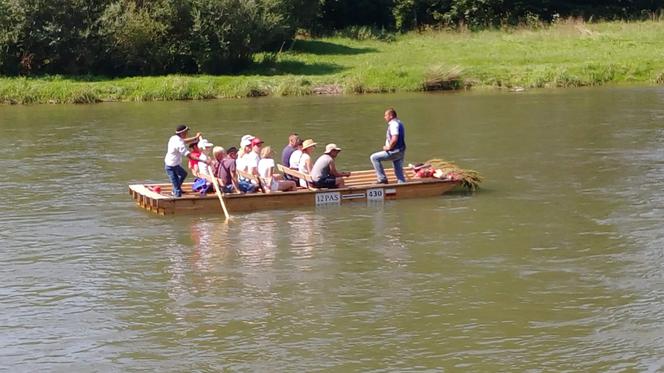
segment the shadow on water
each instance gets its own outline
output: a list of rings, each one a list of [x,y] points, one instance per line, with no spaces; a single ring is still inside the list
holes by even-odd
[[[296,52],[320,55],[356,55],[375,52],[378,50],[374,48],[355,48],[324,41],[304,40],[296,40],[293,44],[291,50]]]

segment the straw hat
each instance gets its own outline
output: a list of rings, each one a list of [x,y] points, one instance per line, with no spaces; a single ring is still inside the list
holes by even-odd
[[[303,142],[302,147],[303,150],[316,145],[318,144],[312,140],[314,139],[308,139]]]

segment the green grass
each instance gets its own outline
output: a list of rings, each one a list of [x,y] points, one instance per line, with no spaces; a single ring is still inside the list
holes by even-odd
[[[0,78],[0,102],[25,104],[38,103],[83,103],[115,101],[188,100],[275,95],[286,96],[319,93],[355,93],[421,91],[432,87],[449,88],[477,87],[526,88],[593,86],[612,83],[664,84],[664,21],[598,23],[592,24],[567,21],[537,30],[525,29],[473,32],[430,32],[399,35],[389,42],[372,39],[358,40],[340,37],[295,41],[289,51],[278,54],[261,54],[256,56],[254,65],[235,76],[179,75],[111,79],[74,77]]]

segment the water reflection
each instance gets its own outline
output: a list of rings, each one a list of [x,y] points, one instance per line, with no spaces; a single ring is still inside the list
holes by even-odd
[[[664,241],[664,170],[662,88],[538,92],[515,95],[494,94],[366,96],[80,106],[3,107],[0,122],[8,146],[0,147],[0,166],[6,174],[0,185],[0,237],[3,245],[0,255],[0,322],[0,365],[10,371],[102,371],[143,369],[153,371],[283,370],[288,371],[444,370],[493,371],[661,371],[663,367]],[[145,179],[163,181],[163,145],[154,135],[172,131],[171,123],[185,121],[215,139],[238,139],[249,126],[275,145],[293,127],[319,137],[347,139],[343,162],[350,170],[368,166],[364,148],[376,138],[375,113],[382,111],[387,100],[395,103],[409,123],[412,159],[426,159],[440,155],[481,171],[489,179],[485,190],[477,195],[412,200],[373,205],[358,204],[238,215],[227,225],[220,216],[155,217],[137,209],[126,195],[126,183]],[[131,155],[131,168],[120,161]],[[65,162],[64,174],[54,164]]]

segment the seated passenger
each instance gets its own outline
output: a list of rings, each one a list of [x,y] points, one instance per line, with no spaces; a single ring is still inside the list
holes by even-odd
[[[223,156],[219,163],[217,171],[217,176],[220,183],[220,187],[224,193],[248,193],[253,192],[254,188],[251,183],[246,183],[249,185],[241,185],[238,181],[238,177],[236,169],[237,148],[232,147],[227,150],[226,156]]]
[[[302,147],[302,154],[299,161],[298,166],[298,171],[304,174],[311,174],[311,170],[312,166],[311,156],[317,144],[312,139],[308,139],[303,142]],[[300,186],[307,187],[305,180],[300,180]]]
[[[312,168],[311,173],[314,186],[320,188],[335,188],[344,187],[345,185],[343,177],[347,177],[352,174],[349,172],[338,172],[335,165],[335,160],[341,149],[335,143],[326,145],[325,153],[318,158]]]
[[[261,158],[258,164],[258,173],[264,185],[269,188],[265,192],[286,191],[292,191],[297,189],[296,183],[291,180],[285,180],[280,177],[282,176],[274,173],[275,162],[273,158],[273,152],[270,146],[266,146],[261,151],[260,157]]]
[[[263,143],[261,139],[253,137],[251,141],[247,144],[247,139],[243,139],[244,148],[243,155],[237,159],[237,170],[254,175],[258,177],[258,173],[257,169],[260,158],[260,149]],[[261,186],[254,183],[252,180],[239,175],[238,180],[241,190],[247,190],[247,192],[253,192]]]
[[[189,158],[188,165],[192,175],[195,177],[199,177],[198,168],[198,160],[197,160],[200,156],[201,152],[198,146],[199,138],[193,142],[189,144],[189,151],[192,157]]]
[[[242,136],[238,152],[238,159],[240,159],[248,152],[247,150],[247,146],[250,146],[251,142],[255,137],[252,135],[247,134],[247,135]]]
[[[221,162],[226,156],[226,152],[224,148],[220,146],[214,146],[213,149],[212,153],[213,157],[212,158],[212,162],[210,166],[212,170],[213,175],[218,178],[218,172],[219,166]]]
[[[212,190],[212,179],[213,175],[212,170],[209,165],[211,163],[210,150],[214,145],[205,139],[201,139],[198,143],[198,148],[200,151],[199,159],[197,167],[197,177],[194,181],[193,187],[194,191],[199,191],[201,195],[205,195],[208,191]]]
[[[284,166],[297,170],[298,168],[299,162],[302,155],[302,146],[303,142],[302,140],[298,138],[294,147],[296,149],[292,152],[287,164],[284,164]]]
[[[293,152],[297,149],[297,144],[300,140],[298,133],[291,133],[288,138],[288,144],[284,148],[282,152],[282,164],[287,167],[289,167],[290,156],[291,156]]]

